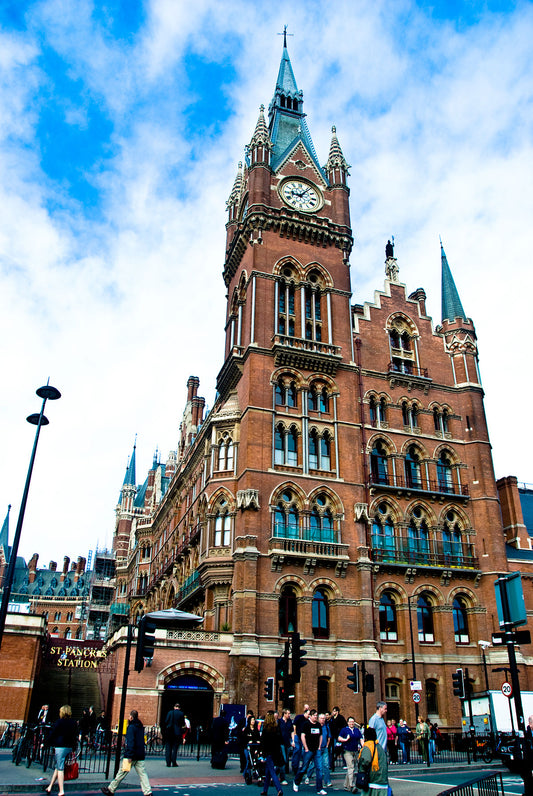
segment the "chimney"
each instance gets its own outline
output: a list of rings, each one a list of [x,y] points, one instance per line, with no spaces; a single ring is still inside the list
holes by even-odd
[[[35,552],[29,561],[28,566],[29,578],[28,576],[29,583],[33,583],[35,581],[37,566],[39,555]]]
[[[76,569],[74,580],[76,582],[83,573],[85,569],[86,559],[80,556],[79,556],[77,560]]]
[[[426,315],[426,303],[425,305],[426,298],[426,294],[423,288],[419,288],[409,295],[409,299],[418,301],[421,315],[424,316]]]
[[[194,376],[190,376],[187,382],[188,392],[187,398],[187,402],[190,402],[197,395],[197,391],[199,384],[199,378]]]
[[[50,561],[49,566],[49,570],[53,572],[55,572],[57,569],[57,562],[53,561]]]
[[[67,556],[65,556],[64,559],[62,574],[60,578],[61,581],[63,581],[68,571],[68,569],[70,562],[70,558]]]

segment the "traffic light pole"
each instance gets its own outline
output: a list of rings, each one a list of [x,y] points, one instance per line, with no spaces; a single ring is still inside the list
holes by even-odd
[[[363,719],[365,728],[367,725],[367,689],[366,672],[365,661],[363,660],[361,665],[362,683],[363,710]]]
[[[117,737],[117,742],[115,758],[114,775],[116,778],[120,765],[120,761],[122,749],[123,726],[124,722],[126,701],[131,651],[133,636],[133,625],[129,624],[128,626],[126,650],[125,656],[121,700],[119,718]]]

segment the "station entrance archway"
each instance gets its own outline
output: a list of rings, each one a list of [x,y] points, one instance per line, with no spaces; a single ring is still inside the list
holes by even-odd
[[[166,683],[163,694],[160,724],[163,728],[167,712],[171,710],[176,702],[180,704],[182,710],[191,722],[191,729],[195,738],[196,728],[200,727],[203,730],[208,730],[213,717],[214,693],[213,688],[208,682],[198,675],[179,674]]]

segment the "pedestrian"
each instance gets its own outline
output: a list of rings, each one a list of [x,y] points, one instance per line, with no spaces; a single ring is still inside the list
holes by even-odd
[[[52,727],[47,739],[47,744],[55,747],[55,768],[50,783],[45,789],[47,793],[51,793],[53,786],[57,778],[59,791],[59,796],[64,796],[64,771],[66,758],[77,748],[78,729],[77,724],[72,718],[72,711],[70,705],[63,705],[60,709],[59,714],[59,718]]]
[[[284,762],[285,774],[288,774],[290,769],[290,753],[294,729],[294,725],[290,714],[290,710],[286,708],[283,710],[282,715],[279,721],[279,724],[283,740],[283,745],[282,749],[284,758]]]
[[[229,724],[227,720],[225,711],[221,709],[219,716],[214,718],[211,725],[211,768],[224,769],[227,761],[227,750],[229,731]]]
[[[49,712],[49,704],[44,704],[39,711],[37,719],[37,723],[41,725],[47,724],[49,720],[48,718]]]
[[[248,710],[245,716],[241,716],[238,721],[236,730],[237,744],[239,749],[240,763],[240,773],[243,774],[247,766],[247,761],[246,750],[247,742],[245,736],[245,731],[248,725],[249,718],[254,715],[253,711]]]
[[[245,766],[243,771],[245,782],[251,784],[253,776],[252,751],[259,749],[260,737],[258,723],[253,713],[248,716],[246,725],[242,733],[242,738],[244,746]]]
[[[378,701],[376,707],[376,712],[369,720],[368,725],[376,730],[377,740],[384,751],[386,749],[387,735],[387,729],[384,716],[385,717],[387,710],[387,703],[383,701]]]
[[[335,760],[338,754],[342,753],[343,749],[342,745],[338,740],[339,733],[347,724],[345,717],[341,714],[339,706],[334,706],[331,712],[331,716],[329,721],[329,725],[332,741],[332,743],[329,748],[331,753],[329,754],[330,762],[329,766],[331,772],[334,772],[335,766]]]
[[[175,703],[173,709],[169,710],[165,719],[165,755],[167,767],[178,767],[177,756],[178,746],[183,743],[184,737],[185,719],[184,714],[180,707],[179,703]]]
[[[89,738],[94,741],[97,723],[97,717],[93,706],[91,705],[88,710],[88,716]]]
[[[265,759],[265,772],[261,796],[267,796],[271,780],[277,791],[277,796],[283,796],[282,786],[275,768],[283,768],[284,762],[282,749],[283,745],[283,739],[280,727],[273,711],[269,710],[265,718],[260,738],[261,750]]]
[[[388,769],[386,756],[386,752],[377,739],[377,733],[374,727],[368,726],[365,730],[365,741],[359,757],[358,766],[358,773],[364,774],[368,774],[368,784],[366,788],[360,785],[361,789],[361,796],[387,796],[388,792]]]
[[[429,741],[430,733],[429,726],[421,715],[418,719],[415,730],[416,738],[419,744],[421,754],[425,763],[428,763],[429,757]]]
[[[81,717],[78,722],[79,732],[79,736],[80,744],[82,744],[89,741],[90,731],[90,724],[89,709],[84,707]]]
[[[317,710],[313,709],[309,711],[308,717],[303,724],[300,738],[304,753],[302,764],[295,777],[293,784],[293,790],[298,793],[299,785],[307,772],[311,764],[314,763],[316,774],[316,790],[319,796],[327,796],[327,792],[323,789],[322,780],[322,756],[320,750],[322,731],[318,719]]]
[[[322,736],[320,750],[322,757],[323,788],[332,786],[330,769],[329,766],[329,747],[332,741],[330,730],[326,720],[326,713],[322,713],[317,717],[322,730]]]
[[[389,760],[392,765],[398,764],[398,738],[397,734],[398,732],[395,719],[387,720],[386,730],[387,734],[387,749],[389,756]]]
[[[346,726],[339,732],[338,741],[342,744],[347,771],[344,783],[344,790],[348,791],[352,791],[354,787],[354,775],[355,765],[362,743],[362,735],[358,727],[356,727],[355,718],[350,715]]]
[[[97,721],[95,738],[97,744],[101,747],[109,740],[110,736],[110,725],[108,720],[104,711],[101,711]]]
[[[144,727],[138,717],[138,712],[135,710],[131,710],[126,734],[123,760],[121,769],[110,784],[101,788],[102,793],[106,796],[112,796],[132,768],[134,768],[139,776],[140,784],[144,796],[152,796],[151,786],[146,772],[145,763],[145,754]]]
[[[308,720],[309,714],[309,705],[305,704],[302,713],[295,716],[294,723],[293,743],[292,766],[293,775],[296,777],[299,768],[303,758],[303,748],[301,740],[301,736],[303,724]]]
[[[401,719],[398,728],[398,741],[402,755],[402,763],[406,764],[410,762],[410,748],[413,735],[405,720]]]

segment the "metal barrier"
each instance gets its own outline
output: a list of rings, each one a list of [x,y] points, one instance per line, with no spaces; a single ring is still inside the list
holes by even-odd
[[[504,791],[502,774],[499,772],[476,779],[444,791],[442,791],[436,796],[505,796]]]

